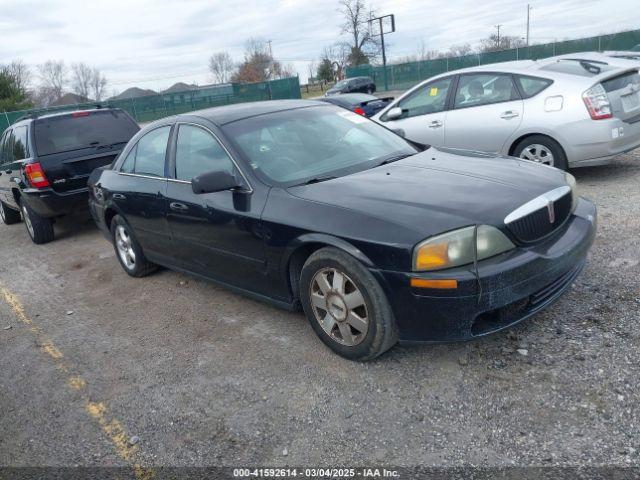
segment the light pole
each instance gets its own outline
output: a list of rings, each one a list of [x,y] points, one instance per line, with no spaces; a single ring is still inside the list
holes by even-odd
[[[494,27],[497,28],[497,39],[496,43],[497,49],[500,49],[500,29],[502,25],[503,24],[494,25],[496,26]]]
[[[526,35],[526,46],[529,47],[530,31],[530,12],[532,8],[529,3],[528,5],[527,3],[527,16]]]

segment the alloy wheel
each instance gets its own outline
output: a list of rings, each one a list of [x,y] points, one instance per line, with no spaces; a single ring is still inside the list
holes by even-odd
[[[366,302],[362,293],[352,279],[336,268],[325,268],[317,272],[312,279],[310,289],[310,297],[312,308],[315,318],[326,333],[334,340],[342,345],[351,346],[357,345],[363,341],[369,328],[369,320]]]
[[[522,150],[520,157],[521,158],[545,164],[553,167],[555,163],[554,156],[550,149],[544,145],[538,144],[529,145]]]
[[[33,239],[35,235],[33,226],[27,209],[25,205],[24,207],[23,205],[22,210],[25,224],[28,231]]]
[[[0,217],[4,223],[6,220],[4,206],[1,201],[0,204]]]
[[[132,240],[131,236],[130,236],[123,225],[117,225],[115,236],[116,247],[120,258],[128,270],[133,270],[135,267],[136,256],[133,249]]]

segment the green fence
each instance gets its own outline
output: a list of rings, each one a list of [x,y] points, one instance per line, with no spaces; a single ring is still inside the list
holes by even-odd
[[[275,99],[301,99],[299,80],[297,77],[258,83],[221,85],[184,91],[172,92],[141,97],[103,101],[98,103],[105,107],[120,108],[127,111],[137,122],[147,122],[168,116],[227,104]],[[68,111],[95,107],[96,102],[88,103],[19,111],[0,112],[0,134],[10,125],[20,118],[26,115]]]
[[[570,53],[590,51],[623,50],[629,50],[640,43],[640,30],[634,30],[619,33],[580,39],[557,42],[501,51],[421,61],[386,66],[387,83],[386,90],[403,89],[408,88],[423,80],[435,75],[458,69],[500,62],[520,60],[533,60]],[[379,90],[385,90],[385,69],[381,66],[363,65],[346,69],[346,77],[367,76],[372,77]]]

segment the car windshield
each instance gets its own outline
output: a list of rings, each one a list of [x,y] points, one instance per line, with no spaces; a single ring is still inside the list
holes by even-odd
[[[349,80],[344,80],[337,82],[334,87],[335,88],[341,88],[348,85],[349,84]]]
[[[244,154],[252,169],[269,183],[286,186],[346,175],[374,167],[386,161],[390,161],[415,154],[418,150],[401,137],[379,125],[357,114],[330,105],[314,107],[301,108],[252,117],[227,124],[223,128],[226,134]]]

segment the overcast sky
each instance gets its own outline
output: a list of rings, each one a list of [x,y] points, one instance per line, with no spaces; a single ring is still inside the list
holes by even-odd
[[[68,63],[83,61],[101,69],[109,81],[108,94],[136,85],[144,88],[163,89],[178,81],[206,84],[211,80],[207,71],[207,59],[211,53],[227,50],[237,62],[241,60],[245,40],[251,36],[271,39],[274,56],[283,62],[293,64],[303,84],[308,78],[308,61],[318,58],[323,47],[340,39],[340,18],[337,0],[183,0],[174,2],[145,0],[76,1],[68,0],[0,0],[0,65],[19,57],[32,67],[48,59],[61,59]],[[524,36],[526,31],[526,0],[458,0],[436,1],[414,0],[369,0],[378,14],[395,13],[397,32],[387,37],[389,58],[415,54],[421,40],[430,49],[446,50],[450,45],[468,42],[474,44],[496,30],[494,25],[502,23],[501,34]],[[640,11],[637,0],[618,0],[614,2],[599,0],[531,0],[531,38],[534,43],[640,28]]]

